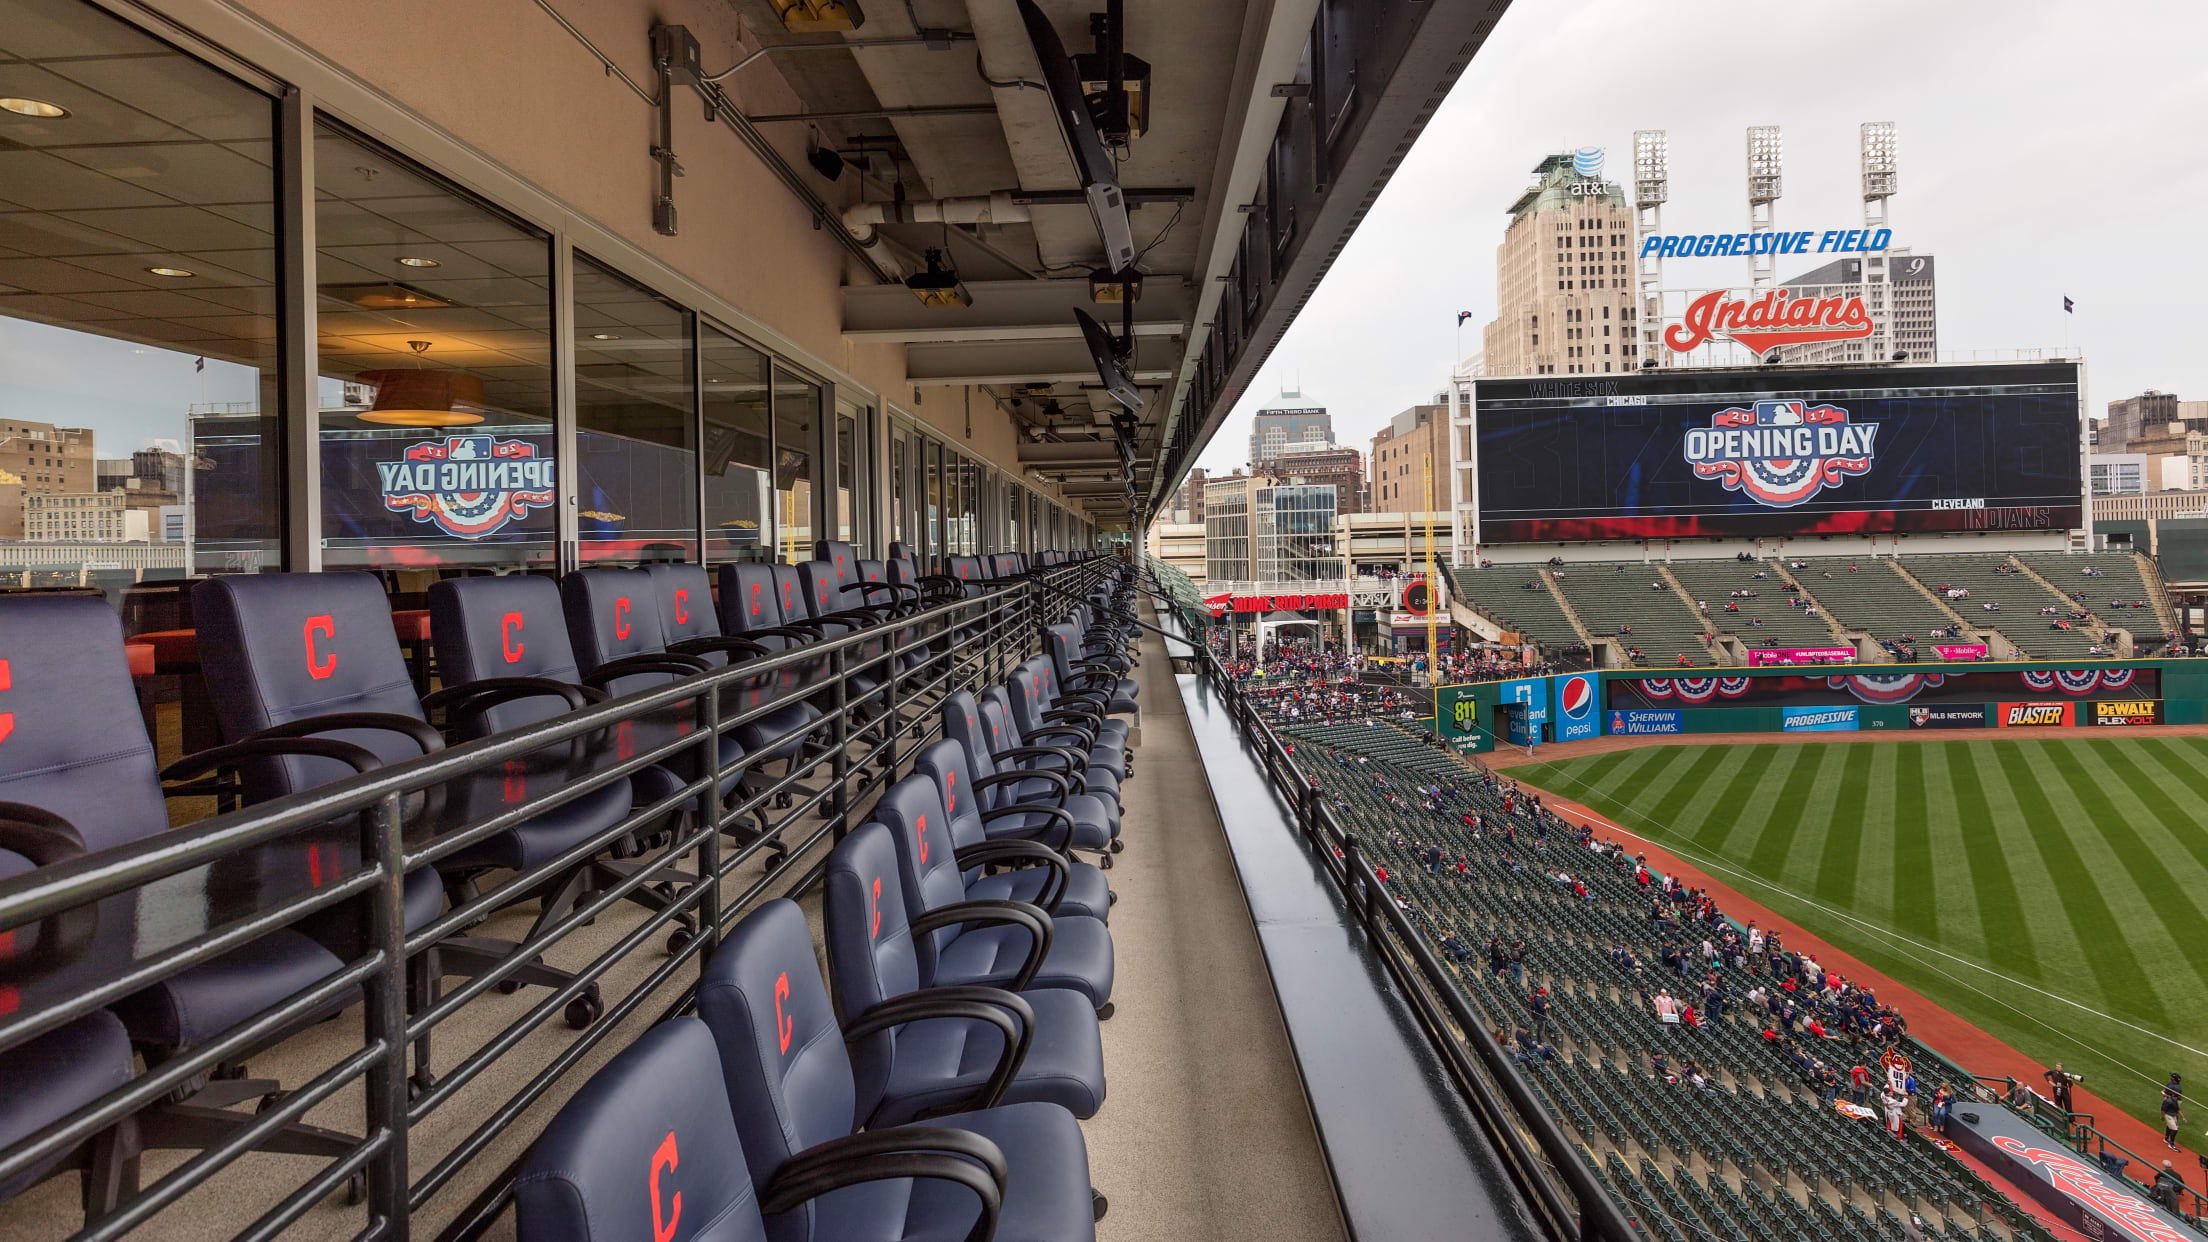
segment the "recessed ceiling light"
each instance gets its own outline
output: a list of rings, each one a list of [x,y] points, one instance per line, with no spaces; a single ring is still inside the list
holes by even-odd
[[[723,381],[717,377],[708,377],[706,382],[710,384],[717,384]]]
[[[605,333],[593,333],[590,339],[603,341],[620,339],[619,334]]]
[[[149,273],[159,276],[170,278],[182,278],[191,277],[196,274],[186,269],[161,266],[146,268]]]
[[[17,97],[0,97],[0,110],[36,119],[59,119],[70,115],[69,110],[59,105],[40,100]]]
[[[423,257],[413,257],[401,257],[396,260],[399,264],[415,268],[434,268],[440,266],[440,262],[434,259]]]

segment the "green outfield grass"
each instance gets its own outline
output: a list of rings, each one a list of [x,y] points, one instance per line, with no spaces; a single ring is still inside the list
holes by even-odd
[[[2208,1100],[2208,1056],[2182,1048],[2208,1049],[2208,739],[2101,736],[2064,740],[1647,746],[1580,759],[1512,768],[1507,774],[1585,804],[1703,867],[1720,879],[2031,1055],[2087,1074],[2086,1087],[2159,1129],[2159,1086],[2170,1071],[2183,1072],[2194,1099]],[[2208,1125],[2208,1104],[2193,1105],[2184,1130],[2196,1150]]]

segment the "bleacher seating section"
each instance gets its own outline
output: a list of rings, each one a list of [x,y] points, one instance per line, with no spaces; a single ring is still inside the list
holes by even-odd
[[[1562,570],[1564,577],[1553,579],[1593,638],[1611,638],[1626,647],[1638,648],[1647,668],[1682,667],[1680,657],[1685,656],[1685,666],[1712,666],[1718,661],[1703,636],[1702,622],[1652,565],[1636,562],[1571,563]],[[1629,634],[1620,634],[1620,626],[1630,626]]]
[[[1484,568],[1456,566],[1449,572],[1451,591],[1497,622],[1545,647],[1556,649],[1581,643],[1579,632],[1540,579],[1546,568],[1512,565]]]
[[[2143,644],[2177,629],[2166,593],[2154,577],[2153,562],[2129,552],[2094,553],[2019,553],[2013,558],[2035,572],[2062,592],[2084,591],[2084,605],[2110,627],[2127,629]],[[2143,600],[2148,605],[2144,611],[2134,606]],[[2098,570],[2097,576],[2085,573],[2086,569]]]
[[[1929,637],[1936,631],[1950,629],[1956,622],[1910,580],[1894,571],[1892,561],[1879,558],[1777,558],[1775,566],[1788,571],[1845,630],[1867,632],[1877,639],[1898,641],[1910,635],[1920,642],[1939,641]],[[1788,568],[1799,559],[1806,566],[1798,571]]]
[[[2072,621],[2072,629],[2053,629],[2051,623],[2084,606],[2053,592],[2026,573],[2017,571],[2006,556],[1928,556],[1903,558],[1897,563],[1919,581],[1941,595],[1950,587],[1969,591],[1968,597],[1949,604],[1970,623],[1996,629],[2027,656],[2034,659],[2093,659],[2090,648],[2101,644],[2104,630],[2090,619]],[[2062,609],[2058,617],[2040,615],[2040,609],[2051,606]],[[1998,604],[1998,612],[1985,611],[1987,604]]]
[[[2006,1242],[2020,1234],[2045,1242],[2047,1235],[1974,1174],[1917,1135],[1898,1143],[1874,1120],[1843,1116],[1760,1039],[1761,1015],[1749,1016],[1739,1001],[1758,981],[1744,970],[1718,967],[1738,1006],[1693,1031],[1661,1023],[1637,998],[1637,984],[1688,993],[1689,980],[1660,977],[1658,938],[1631,867],[1553,831],[1545,840],[1522,803],[1505,815],[1501,793],[1453,758],[1386,724],[1288,728],[1299,768],[1317,781],[1342,830],[1356,835],[1408,914],[1500,1034],[1530,1025],[1527,1001],[1534,988],[1548,990],[1550,1056],[1530,1058],[1524,1068],[1548,1111],[1582,1149],[1585,1161],[1648,1235],[1674,1242],[1751,1238],[1757,1242],[1903,1242],[1908,1215],[1917,1214],[1923,1238],[1959,1242]],[[1527,944],[1524,985],[1490,969],[1483,946],[1494,936]],[[1968,1081],[1909,1040],[1904,1045],[1917,1059],[1920,1083]],[[1833,1042],[1816,1053],[1843,1070],[1878,1049]],[[1438,813],[1421,810],[1419,787],[1448,782],[1453,802]],[[1638,982],[1607,955],[1619,945],[1649,965]],[[1443,865],[1430,873],[1415,850],[1439,845]],[[1583,901],[1551,874],[1566,871],[1590,889]],[[1460,816],[1482,814],[1486,831],[1476,836]],[[1710,1083],[1699,1090],[1686,1080],[1691,1062]]]
[[[1783,566],[1764,561],[1674,559],[1667,567],[1690,597],[1707,606],[1710,630],[1736,636],[1745,646],[1793,649],[1834,648],[1836,638],[1821,616],[1809,616],[1804,606],[1789,605],[1790,585],[1796,585]],[[1740,590],[1755,592],[1753,598],[1733,599],[1730,593]],[[1727,605],[1738,607],[1738,612],[1727,612]]]

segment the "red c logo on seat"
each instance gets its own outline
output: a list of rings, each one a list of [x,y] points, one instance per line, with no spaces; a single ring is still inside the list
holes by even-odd
[[[674,620],[678,624],[687,624],[687,588],[678,588],[674,593]]]
[[[955,793],[956,774],[954,770],[945,774],[948,787],[948,803],[946,808],[948,812],[955,814],[956,791]]]
[[[916,837],[918,844],[918,855],[920,863],[925,864],[928,858],[928,845],[925,833],[926,828],[924,815],[918,817],[918,824],[916,832]]]
[[[0,713],[0,742],[4,742],[12,733],[15,723],[14,712]],[[12,677],[8,660],[0,659],[0,691],[12,690]]]
[[[619,597],[615,602],[613,610],[615,633],[617,639],[626,640],[630,635],[632,628],[629,621],[630,601],[629,597]]]
[[[758,617],[762,611],[762,604],[760,600],[761,584],[753,583],[750,587],[751,602],[750,607],[751,616]]]
[[[789,997],[790,989],[787,971],[778,975],[774,990],[774,998],[778,1039],[780,1052],[787,1054],[794,1032],[794,1019],[784,1017],[783,1002]]]
[[[337,659],[334,653],[324,659],[318,656],[315,640],[317,635],[334,638],[334,617],[328,614],[308,618],[303,627],[303,637],[308,669],[311,677],[318,680],[327,678],[334,674],[337,664]]]
[[[505,662],[511,664],[519,662],[525,650],[525,644],[518,639],[525,625],[521,612],[508,612],[502,616],[500,624],[502,649]]]
[[[871,923],[870,928],[870,939],[878,937],[880,922],[879,902],[882,888],[882,880],[878,876],[873,880],[870,902]]]
[[[655,1242],[669,1242],[674,1237],[679,1221],[681,1206],[680,1191],[675,1192],[668,1200],[668,1216],[662,1221],[660,1190],[660,1172],[663,1167],[671,1170],[680,1166],[675,1132],[670,1131],[654,1153],[650,1165],[649,1182],[653,1221],[653,1234]]]

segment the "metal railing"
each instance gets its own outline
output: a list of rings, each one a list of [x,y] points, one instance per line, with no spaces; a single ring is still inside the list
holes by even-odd
[[[237,1239],[273,1239],[351,1183],[367,1204],[355,1239],[407,1239],[424,1210],[468,1174],[482,1189],[450,1217],[443,1238],[478,1236],[510,1203],[513,1163],[486,1178],[470,1165],[641,1010],[652,1023],[689,1008],[700,970],[724,933],[768,895],[808,888],[821,874],[808,852],[852,829],[872,793],[894,781],[907,757],[941,732],[939,705],[954,691],[1002,681],[1102,567],[1091,561],[1035,573],[856,632],[685,678],[0,882],[0,936],[162,884],[248,851],[357,821],[361,868],[321,887],[273,902],[119,966],[65,1001],[0,1015],[0,1053],[316,913],[354,903],[363,945],[338,971],[141,1074],[87,1106],[0,1150],[0,1182],[44,1164],[118,1124],[175,1100],[360,996],[359,1037],[304,1082],[266,1100],[259,1114],[232,1113],[237,1126],[74,1235],[74,1242],[105,1242],[145,1224],[356,1082],[364,1087],[362,1131],[350,1149],[295,1186],[259,1189],[282,1198],[234,1229]],[[668,763],[697,775],[559,855],[460,902],[420,928],[407,928],[402,890],[405,875],[648,767]],[[426,1003],[408,1004],[407,960],[543,888],[549,879],[611,851],[628,853],[619,881],[590,892],[566,915],[537,929],[500,963]],[[578,747],[647,720],[669,725],[667,738],[429,840],[408,836],[406,811],[436,790],[558,747]],[[411,1091],[408,1052],[470,1003],[618,910],[619,935],[531,1007]],[[409,1139],[434,1115],[450,1134],[448,1109],[537,1029],[609,980],[609,972],[665,939],[668,953],[503,1100],[473,1099],[475,1123],[435,1154],[413,1149]],[[807,697],[821,717],[726,763],[719,738]],[[731,711],[723,698],[795,673],[803,688]],[[758,770],[783,743],[805,737],[808,748],[777,778]],[[769,849],[787,852],[738,889],[736,871]],[[619,905],[649,884],[666,899],[654,911]],[[756,771],[728,798],[718,791]]]
[[[1998,1103],[2073,1150],[2101,1164],[2102,1168],[2128,1182],[2138,1193],[2151,1199],[2156,1159],[2142,1157],[2098,1128],[2093,1113],[2065,1109],[2012,1076],[1992,1076],[1970,1073],[1988,1102]],[[2208,1228],[2208,1196],[2186,1185],[2178,1191],[2176,1212],[2197,1228]],[[2108,1160],[2112,1155],[2126,1162],[2120,1171]],[[2145,1170],[2146,1177],[2136,1176],[2131,1169]],[[2186,1170],[2177,1170],[2181,1178]]]
[[[1480,1015],[1386,891],[1353,834],[1345,833],[1244,687],[1230,678],[1207,648],[1202,631],[1207,617],[1169,600],[1193,649],[1197,669],[1227,704],[1246,738],[1254,745],[1270,782],[1294,806],[1294,822],[1365,934],[1368,947],[1388,970],[1512,1178],[1550,1235],[1565,1242],[1641,1242],[1641,1236],[1495,1040]]]

